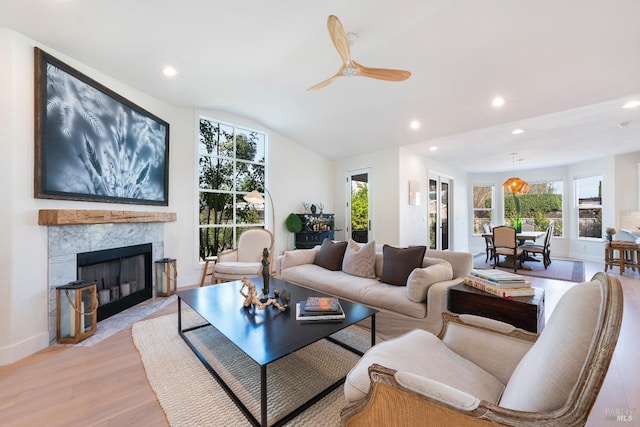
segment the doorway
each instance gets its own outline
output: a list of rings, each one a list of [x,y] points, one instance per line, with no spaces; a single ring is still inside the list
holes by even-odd
[[[370,195],[371,179],[371,168],[367,168],[347,172],[346,179],[346,198],[347,202],[346,211],[346,235],[355,241],[361,243],[368,243],[371,239],[371,221],[370,217],[371,207]]]
[[[446,250],[450,249],[450,220],[451,214],[450,209],[451,203],[450,203],[452,187],[452,180],[448,177],[436,174],[429,174],[428,210],[429,244],[429,249]]]

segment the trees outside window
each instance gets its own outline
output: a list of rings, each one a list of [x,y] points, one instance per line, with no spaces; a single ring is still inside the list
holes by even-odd
[[[485,186],[479,185],[473,187],[473,234],[481,234],[484,232],[483,228],[483,224],[493,224],[493,204],[495,188],[493,185],[487,185]]]
[[[265,205],[252,205],[244,201],[243,196],[251,191],[256,190],[264,194],[266,161],[266,134],[241,128],[201,116],[199,122],[198,149],[199,187],[199,256],[200,260],[236,246],[239,237],[245,229],[265,226]]]
[[[546,182],[530,183],[530,190],[525,194],[517,195],[521,206],[520,218],[523,224],[529,224],[533,226],[535,231],[545,231],[552,222],[554,225],[554,236],[559,237],[563,235],[563,212],[562,181],[548,181]],[[504,214],[506,225],[512,225],[516,215],[516,208],[514,197],[510,194],[504,194]]]
[[[582,238],[589,238],[602,239],[602,176],[591,176],[589,177],[578,178],[574,180],[578,223],[577,237]]]

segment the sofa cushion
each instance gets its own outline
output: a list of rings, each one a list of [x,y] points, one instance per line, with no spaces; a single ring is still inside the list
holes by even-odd
[[[370,278],[375,278],[375,262],[376,258],[375,247],[375,240],[362,245],[350,239],[346,248],[342,265],[342,271],[349,274],[361,277]]]
[[[383,262],[382,273],[380,279],[381,282],[393,285],[402,286],[406,285],[408,277],[413,270],[421,267],[426,249],[426,246],[414,246],[406,248],[400,248],[384,245],[383,248]]]
[[[431,285],[435,283],[453,279],[453,272],[451,264],[443,260],[437,260],[439,261],[427,267],[414,269],[410,274],[407,280],[407,295],[410,300],[416,302],[422,302],[426,300],[428,290]]]
[[[368,374],[368,367],[374,363],[396,370],[410,373],[442,383],[492,403],[498,403],[505,385],[492,375],[473,363],[459,356],[451,350],[434,335],[421,329],[417,329],[399,337],[379,343],[366,352],[361,359],[346,377],[344,388],[345,399],[351,404],[365,398],[370,386],[370,380]]]
[[[376,279],[364,278],[351,275],[341,271],[330,271],[313,264],[305,264],[281,270],[281,279],[295,283],[325,293],[367,305],[382,310],[386,310],[416,319],[424,319],[427,314],[427,304],[414,302],[408,299],[405,288],[380,282]]]
[[[343,241],[335,242],[325,237],[315,257],[314,264],[332,271],[337,271],[341,270],[343,258],[346,250],[347,242]]]

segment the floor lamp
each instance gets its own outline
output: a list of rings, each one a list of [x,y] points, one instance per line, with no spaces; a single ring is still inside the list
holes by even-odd
[[[273,200],[271,194],[265,187],[264,189],[269,199],[269,202],[271,209],[272,233],[273,237],[273,241],[272,248],[270,248],[271,254],[272,272],[274,271],[273,268],[273,253],[275,246],[276,237],[275,228],[275,214]],[[251,203],[260,203],[264,204],[265,200],[261,193],[256,190],[254,190],[247,194],[243,197],[246,202]]]

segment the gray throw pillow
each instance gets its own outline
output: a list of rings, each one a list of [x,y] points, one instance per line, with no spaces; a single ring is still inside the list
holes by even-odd
[[[347,246],[342,265],[342,271],[352,275],[367,278],[375,278],[375,259],[376,254],[375,249],[375,240],[362,245],[350,239]]]
[[[379,280],[384,283],[400,286],[405,286],[407,283],[407,279],[411,272],[416,268],[421,268],[425,252],[426,252],[426,246],[415,246],[404,248],[393,247],[385,244],[383,247],[383,261],[382,274]]]
[[[334,242],[327,238],[325,238],[322,243],[315,257],[314,264],[332,271],[340,271],[342,266],[342,262],[347,245],[347,241]]]

